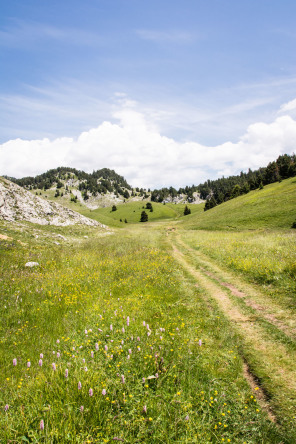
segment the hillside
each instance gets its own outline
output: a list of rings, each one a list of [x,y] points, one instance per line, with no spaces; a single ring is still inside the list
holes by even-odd
[[[194,229],[217,230],[272,228],[291,228],[292,224],[296,218],[296,177],[267,185],[262,189],[252,191],[245,195],[240,196],[219,205],[207,211],[203,211],[203,206],[198,207],[199,211],[186,217],[184,221],[184,227]]]
[[[13,222],[18,220],[27,221],[42,225],[49,225],[64,226],[78,224],[93,226],[102,226],[101,224],[63,206],[53,202],[49,202],[35,195],[33,195],[28,191],[17,185],[5,179],[0,177],[0,219]]]
[[[37,195],[41,195],[46,199],[55,201],[65,206],[73,208],[73,204],[80,203],[84,208],[94,209],[124,202],[126,200],[141,200],[150,196],[145,190],[141,188],[132,189],[125,179],[114,171],[107,168],[100,169],[90,174],[73,168],[65,167],[60,167],[48,171],[35,177],[26,177],[19,179],[8,177],[6,178]]]

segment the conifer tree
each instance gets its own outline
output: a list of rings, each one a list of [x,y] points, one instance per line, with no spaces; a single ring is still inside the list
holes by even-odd
[[[148,214],[144,211],[142,211],[141,215],[140,222],[147,222],[148,220]]]

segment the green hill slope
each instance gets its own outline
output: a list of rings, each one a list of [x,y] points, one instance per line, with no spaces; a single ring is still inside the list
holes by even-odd
[[[141,212],[145,210],[148,216],[148,221],[155,221],[165,219],[174,219],[178,216],[178,212],[171,206],[153,202],[153,213],[149,209],[145,209],[147,203],[143,201],[138,201],[136,202],[130,202],[117,205],[117,211],[112,211],[112,207],[100,208],[92,211],[86,210],[86,212],[78,209],[76,210],[91,218],[110,226],[125,226],[124,220],[126,219],[128,223],[140,223]],[[121,218],[122,222],[119,222]]]
[[[193,214],[188,216],[184,222],[184,227],[194,229],[219,230],[244,229],[269,228],[290,228],[296,217],[296,177],[268,185],[261,190],[256,190],[249,193],[226,202],[205,212],[203,210],[203,206],[198,206],[199,211]]]

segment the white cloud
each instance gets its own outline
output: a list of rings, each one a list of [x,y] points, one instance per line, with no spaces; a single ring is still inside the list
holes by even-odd
[[[280,111],[278,112],[287,112],[292,111],[296,109],[296,99],[292,100],[284,104],[280,107]]]
[[[105,121],[95,128],[81,133],[78,138],[65,138],[30,140],[14,139],[0,145],[0,174],[18,177],[38,174],[59,166],[70,166],[90,172],[104,167],[110,168],[123,175],[131,185],[154,188],[172,185],[176,187],[200,183],[207,179],[235,174],[249,167],[253,169],[264,166],[281,154],[292,153],[296,145],[296,121],[289,116],[282,116],[270,123],[256,123],[248,127],[246,133],[235,143],[229,141],[215,146],[206,146],[193,141],[181,142],[162,135],[155,124],[143,113],[138,112],[133,103],[127,101],[122,109],[116,111],[113,116],[119,123]]]

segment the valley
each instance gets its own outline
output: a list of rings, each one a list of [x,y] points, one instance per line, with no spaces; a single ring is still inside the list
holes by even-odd
[[[251,192],[204,212],[203,205],[189,204],[191,215],[184,216],[184,205],[152,202],[153,212],[147,210],[148,222],[142,223],[139,218],[148,201],[121,203],[114,212],[111,207],[94,210],[81,209],[81,213],[109,227],[76,224],[67,226],[39,225],[24,221],[0,221],[1,297],[0,316],[1,407],[0,426],[1,442],[57,443],[62,442],[93,443],[122,442],[169,443],[173,442],[293,443],[296,438],[295,402],[296,394],[295,365],[296,336],[295,305],[295,265],[296,237],[293,228],[296,184],[293,178]],[[29,261],[39,265],[27,267]]]

